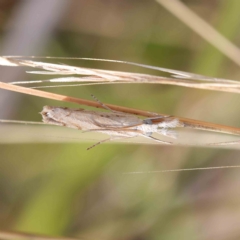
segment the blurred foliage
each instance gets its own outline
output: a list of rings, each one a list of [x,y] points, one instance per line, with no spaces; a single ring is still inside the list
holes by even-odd
[[[173,240],[178,239],[239,239],[240,206],[239,169],[228,169],[171,173],[133,174],[123,174],[129,172],[228,165],[239,165],[239,152],[231,150],[177,147],[107,144],[103,144],[89,151],[85,149],[91,144],[41,144],[34,143],[13,145],[1,144],[0,149],[0,228],[19,230],[43,234],[77,236],[87,239],[153,239]],[[41,55],[116,59],[130,61],[227,78],[232,79],[239,77],[239,69],[223,55],[205,42],[154,1],[118,0],[111,1],[90,0],[86,1],[70,1],[69,7],[45,50]],[[221,93],[170,86],[152,85],[128,85],[89,86],[74,88],[59,88],[51,91],[88,99],[92,93],[103,102],[138,108],[173,115],[192,118],[240,127],[239,122],[240,118],[238,104],[240,97],[229,93]],[[239,25],[240,21],[239,14],[240,2],[236,0],[224,1],[194,1],[183,1],[198,14],[234,42],[240,39]],[[39,113],[44,105],[64,105],[49,100],[23,95],[20,107],[12,118],[41,121]],[[63,63],[89,67],[159,74],[158,72],[112,63],[67,60]],[[12,9],[16,6],[12,0],[12,4],[6,5],[10,20]],[[6,30],[5,21],[0,21],[3,37]],[[31,79],[43,78],[41,76],[27,76]]]

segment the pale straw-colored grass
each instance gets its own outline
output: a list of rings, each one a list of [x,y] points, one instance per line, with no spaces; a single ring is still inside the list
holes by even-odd
[[[12,67],[26,66],[44,70],[42,71],[32,71],[28,73],[40,74],[75,75],[80,75],[84,78],[69,77],[46,80],[49,82],[66,82],[81,81],[84,83],[88,82],[109,83],[115,82],[128,83],[147,83],[155,84],[160,83],[184,86],[219,91],[233,92],[237,93],[240,92],[240,84],[236,81],[227,79],[213,78],[196,74],[175,70],[163,68],[141,64],[118,61],[99,59],[80,59],[82,60],[105,61],[115,62],[129,64],[157,70],[173,74],[173,78],[168,78],[136,73],[103,70],[99,69],[84,68],[77,66],[72,66],[60,64],[56,64],[45,62],[41,62],[33,60],[27,60],[22,57],[0,57],[0,65]],[[167,116],[166,114],[147,111],[119,106],[104,103],[106,106],[112,110],[128,114],[133,114],[148,118],[159,116],[166,117],[173,119],[177,119],[180,123],[179,127],[222,133],[226,133],[232,135],[240,135],[240,128],[228,126],[175,116]],[[28,87],[18,86],[18,82],[8,83],[0,82],[0,88],[8,90],[59,101],[75,103],[85,106],[90,106],[96,108],[104,108],[104,105],[96,101],[92,101],[53,93]],[[222,140],[218,145],[218,142],[201,142],[201,145],[208,146],[215,146],[238,147],[239,143],[236,139],[227,140]],[[174,145],[187,145],[200,146],[198,141],[191,142],[183,141],[189,137],[183,137],[182,139],[178,138],[179,142],[173,142]],[[25,81],[19,84],[26,84],[29,82]],[[208,136],[202,139],[212,139]],[[37,83],[42,82],[38,79]],[[199,133],[197,138],[200,139]],[[30,83],[34,83],[32,80]]]

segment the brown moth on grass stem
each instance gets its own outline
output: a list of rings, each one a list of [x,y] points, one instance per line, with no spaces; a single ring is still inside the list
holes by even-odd
[[[45,122],[60,125],[64,125],[81,129],[84,131],[94,131],[106,133],[111,137],[103,141],[112,140],[118,138],[126,138],[138,136],[143,136],[162,143],[171,144],[171,142],[165,142],[155,138],[151,135],[155,133],[167,136],[174,137],[172,129],[179,127],[215,132],[226,133],[232,135],[240,135],[240,128],[228,126],[191,119],[179,117],[169,116],[168,115],[109,104],[104,105],[98,102],[38,90],[0,82],[0,88],[8,90],[36,96],[54,100],[75,103],[86,106],[110,110],[109,113],[84,110],[74,110],[66,109],[63,114],[63,108],[55,108],[62,109],[62,115],[66,119],[57,119],[54,113],[54,118],[46,118],[53,114],[53,111],[47,113],[45,107],[43,113]],[[99,59],[76,58],[75,60],[88,60],[114,62],[137,66],[162,71],[173,75],[171,78],[154,76],[146,74],[133,73],[95,69],[78,67],[60,64],[56,64],[36,61],[32,60],[23,60],[27,57],[15,56],[0,56],[0,65],[16,67],[19,66],[26,66],[41,69],[41,71],[36,71],[30,72],[35,74],[80,75],[76,81],[76,77],[65,77],[58,79],[51,79],[46,81],[51,82],[67,82],[80,81],[106,83],[108,82],[115,83],[119,82],[123,83],[144,83],[167,84],[204,89],[240,93],[240,85],[238,81],[216,78],[170,69],[129,62]],[[73,116],[74,122],[77,118],[77,123],[66,124],[67,113]],[[227,145],[223,141],[222,143],[204,144],[210,146]],[[239,145],[238,140],[230,143]],[[87,120],[90,123],[86,124]],[[32,56],[31,58],[38,58]]]
[[[198,120],[186,118],[171,116],[163,114],[140,110],[109,104],[104,105],[99,103],[99,102],[62,95],[19,86],[6,83],[0,81],[0,88],[7,90],[13,91],[45,98],[60,101],[75,103],[82,105],[89,106],[97,108],[109,109],[113,112],[108,113],[112,118],[116,118],[116,114],[121,115],[121,120],[126,119],[124,124],[120,121],[117,126],[114,126],[114,134],[108,134],[112,136],[115,135],[120,135],[116,132],[121,130],[121,133],[125,133],[125,137],[130,137],[129,134],[137,136],[152,137],[150,133],[158,133],[164,135],[170,135],[171,131],[168,129],[174,128],[167,125],[167,122],[174,123],[174,118],[176,127],[180,127],[215,132],[225,133],[233,135],[240,135],[240,128],[222,125]],[[100,132],[99,128],[101,128],[101,132],[110,133],[110,126],[104,126],[104,122],[100,122],[99,127],[92,125],[91,128],[86,129],[86,128],[79,127],[86,131],[96,131],[96,127],[99,133]],[[99,112],[92,111],[91,117],[92,119],[94,115],[98,116]],[[85,110],[80,110],[85,113],[90,113]],[[135,115],[141,116],[146,118],[142,119]],[[218,143],[214,143],[214,147],[218,145]],[[134,127],[133,123],[139,125]],[[65,125],[59,123],[56,125]],[[238,142],[234,143],[238,145]],[[133,117],[135,120],[133,121]]]
[[[163,141],[153,137],[152,134],[155,133],[175,138],[175,132],[169,129],[184,126],[177,120],[179,119],[167,116],[157,116],[152,118],[148,118],[142,119],[134,115],[112,110],[108,107],[97,100],[105,109],[110,110],[110,112],[102,112],[92,111],[81,109],[75,109],[56,107],[45,106],[41,114],[43,118],[43,122],[49,124],[64,126],[81,130],[85,132],[90,131],[94,131],[104,133],[110,135],[110,138],[105,139],[93,145],[89,149],[99,144],[104,142],[113,140],[118,139],[130,138],[140,136],[150,139],[163,144],[172,144],[171,142]],[[154,120],[158,122],[153,123]]]

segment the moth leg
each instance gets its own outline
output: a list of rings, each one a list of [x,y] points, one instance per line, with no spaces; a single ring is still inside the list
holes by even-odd
[[[155,141],[160,143],[167,144],[174,144],[171,142],[163,141],[158,139],[151,136],[149,136],[144,134],[141,136],[145,136],[144,137]]]
[[[111,111],[112,112],[116,112],[114,111],[103,103],[92,94],[91,93],[91,97],[96,101],[104,108],[107,110]]]
[[[87,148],[87,150],[89,150],[98,145],[105,142],[110,141],[117,139],[120,139],[131,138],[132,136],[128,137],[112,137],[105,139],[102,140],[98,142]]]
[[[98,145],[104,142],[111,141],[112,140],[111,137],[110,138],[104,139],[98,142],[87,148],[87,150],[89,150]]]
[[[110,112],[121,114],[127,115],[131,115],[133,114],[124,113],[120,111],[113,110],[107,106],[98,99],[92,94],[91,93],[91,97],[96,101],[104,108],[107,110],[112,111]]]

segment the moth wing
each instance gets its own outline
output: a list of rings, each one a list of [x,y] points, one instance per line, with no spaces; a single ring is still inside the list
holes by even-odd
[[[128,128],[138,126],[142,124],[142,120],[138,118],[135,116],[126,116],[125,114],[122,116],[118,114],[107,114],[103,115],[102,113],[101,117],[97,117],[99,118],[92,117],[92,120],[96,126],[99,126],[100,128],[119,129],[124,128]]]

